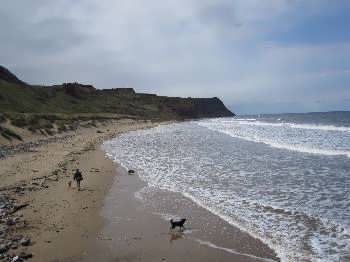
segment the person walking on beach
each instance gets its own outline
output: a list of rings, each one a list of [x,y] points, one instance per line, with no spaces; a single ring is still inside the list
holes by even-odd
[[[74,174],[73,179],[76,180],[78,191],[80,191],[80,184],[83,179],[82,174],[79,169],[76,169],[76,172]]]

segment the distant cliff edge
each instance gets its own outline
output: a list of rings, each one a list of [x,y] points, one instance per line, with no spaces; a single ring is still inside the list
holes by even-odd
[[[226,108],[222,101],[218,98],[186,98],[159,96],[151,94],[136,93],[132,88],[97,89],[91,85],[85,85],[78,83],[65,83],[60,85],[46,86],[42,86],[30,85],[22,81],[4,67],[0,66],[0,112],[31,113],[64,113],[68,114],[73,113],[109,113],[148,119],[188,119],[216,117],[224,117],[235,116],[232,112]]]

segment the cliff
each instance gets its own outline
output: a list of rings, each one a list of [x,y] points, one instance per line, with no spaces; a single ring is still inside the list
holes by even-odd
[[[210,117],[224,117],[235,115],[227,109],[220,99],[216,98],[188,98],[157,96],[158,95],[137,93],[132,88],[97,89],[90,85],[86,85],[77,83],[65,83],[60,85],[48,86],[35,86],[27,84],[20,80],[6,68],[0,66],[0,112],[35,113],[110,113],[150,119],[156,118],[169,119],[186,119]]]

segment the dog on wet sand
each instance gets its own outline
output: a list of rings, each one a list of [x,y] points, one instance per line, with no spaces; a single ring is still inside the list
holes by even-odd
[[[177,227],[181,228],[179,229],[181,230],[185,228],[184,225],[184,224],[186,220],[187,219],[183,219],[176,221],[175,222],[172,218],[170,221],[171,227],[169,228],[174,229]]]

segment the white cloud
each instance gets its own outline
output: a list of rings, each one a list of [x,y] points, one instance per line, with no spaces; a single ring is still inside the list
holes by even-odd
[[[27,81],[36,83],[40,82],[51,83],[70,81],[90,82],[99,87],[129,86],[145,92],[154,92],[166,95],[189,96],[220,96],[229,104],[254,102],[291,103],[297,101],[306,104],[310,101],[322,99],[330,94],[336,88],[340,98],[349,95],[344,85],[349,79],[349,43],[321,44],[287,44],[270,40],[268,36],[282,30],[287,31],[299,17],[312,14],[317,14],[332,6],[329,1],[273,0],[244,0],[228,1],[190,0],[184,1],[166,0],[142,1],[118,0],[87,0],[75,1],[61,0],[53,2],[35,0],[29,1],[7,0],[0,11],[0,30],[5,33],[1,36],[0,47],[4,52],[0,54],[1,63],[13,69]],[[23,8],[17,9],[19,3]],[[332,81],[336,83],[330,88]]]

